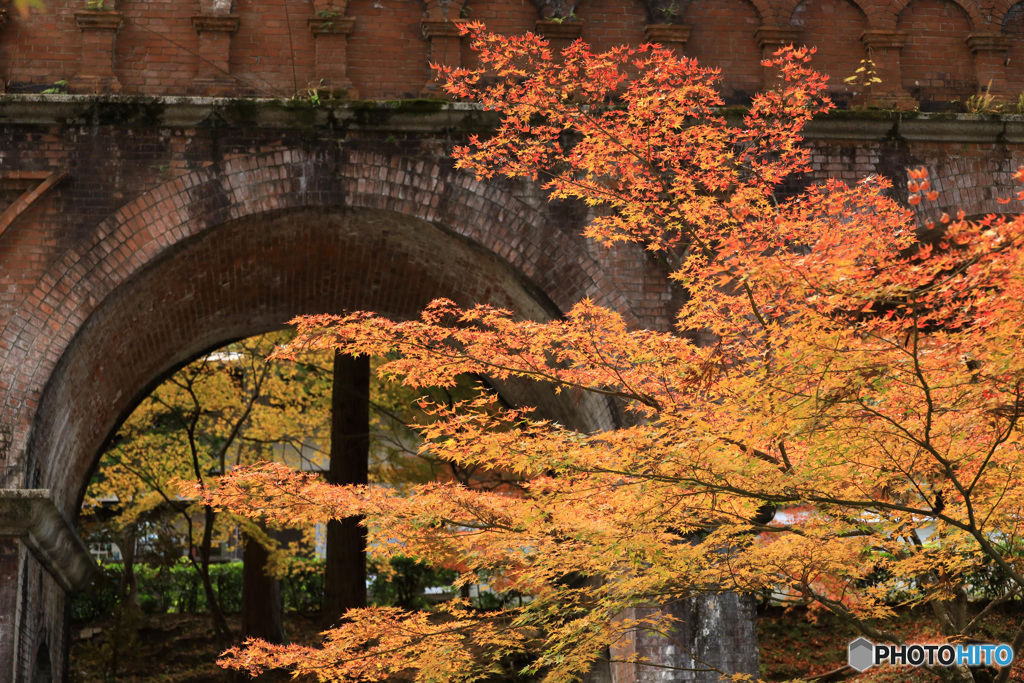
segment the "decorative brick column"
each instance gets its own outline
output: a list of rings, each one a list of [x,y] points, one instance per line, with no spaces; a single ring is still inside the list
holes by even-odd
[[[317,17],[308,20],[309,27],[315,37],[316,53],[316,61],[313,85],[330,90],[335,96],[356,99],[358,94],[347,75],[347,38],[354,28],[355,18],[342,16],[334,16],[332,9],[319,11]]]
[[[762,60],[773,58],[775,52],[784,47],[791,45],[801,45],[802,30],[789,27],[767,26],[760,26],[755,33],[755,37],[762,52]],[[773,67],[763,67],[763,88],[767,90],[777,85],[780,79],[777,69]]]
[[[188,94],[201,95],[231,95],[236,89],[236,82],[230,75],[230,50],[231,38],[239,25],[238,15],[220,13],[216,14],[204,14],[192,16],[192,25],[199,34],[199,61],[196,78],[188,90]]]
[[[975,70],[978,86],[978,93],[983,94],[987,91],[998,98],[1004,99],[1012,93],[1007,92],[1005,54],[1011,46],[1011,36],[1003,33],[973,33],[968,35],[966,42],[975,59]]]
[[[82,34],[81,72],[69,80],[68,88],[71,93],[115,93],[120,92],[121,86],[113,71],[114,47],[116,34],[123,21],[123,13],[112,10],[82,10],[75,13],[75,18]]]
[[[888,31],[873,30],[863,32],[860,37],[868,52],[868,58],[872,60],[876,75],[882,81],[872,86],[865,104],[886,108],[909,109],[916,108],[918,103],[908,92],[903,89],[900,52],[907,39],[907,33],[903,31]]]
[[[684,46],[688,40],[692,31],[691,27],[677,24],[647,24],[644,29],[645,38],[648,42],[661,44],[664,47],[673,50],[678,56],[682,56]]]
[[[464,24],[466,20],[424,19],[421,23],[421,28],[425,39],[430,43],[430,63],[456,67],[461,66],[461,41],[460,26]],[[421,96],[433,98],[446,98],[439,82],[434,80],[433,73],[421,92]]]

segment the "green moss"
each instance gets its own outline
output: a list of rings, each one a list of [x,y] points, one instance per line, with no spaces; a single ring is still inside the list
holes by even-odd
[[[835,109],[828,113],[815,118],[826,120],[834,120],[841,121],[845,120],[888,121],[900,119],[908,119],[917,118],[919,112],[915,111],[902,111],[883,109]]]
[[[95,106],[95,121],[101,125],[118,125],[153,126],[160,125],[165,109],[164,103],[148,97],[135,97],[127,96],[108,101],[98,101]]]
[[[403,100],[354,100],[347,103],[347,107],[353,112],[355,121],[360,126],[384,125],[395,115],[404,114],[423,115],[432,114],[442,111],[450,103],[446,100],[418,98]]]
[[[233,123],[241,125],[251,124],[256,121],[259,111],[260,104],[252,99],[237,98],[232,100],[224,105],[224,113],[226,118]]]

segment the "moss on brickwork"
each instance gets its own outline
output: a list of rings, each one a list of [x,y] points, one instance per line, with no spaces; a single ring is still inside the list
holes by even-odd
[[[224,105],[224,109],[227,120],[238,125],[251,125],[256,122],[259,114],[260,104],[256,100],[245,98],[236,98],[230,100]]]
[[[357,100],[348,102],[343,106],[354,114],[355,124],[362,126],[382,126],[387,124],[397,115],[426,115],[441,112],[450,103],[444,100],[422,99],[412,99],[408,100],[388,100],[384,101],[368,100]]]
[[[155,98],[137,96],[139,97],[119,97],[114,100],[101,100],[96,102],[91,118],[92,122],[102,125],[129,126],[150,126],[159,125],[163,117],[165,107],[164,103]]]

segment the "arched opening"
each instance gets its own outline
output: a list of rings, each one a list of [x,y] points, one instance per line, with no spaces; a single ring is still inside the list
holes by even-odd
[[[52,490],[59,505],[76,507],[95,458],[114,428],[161,378],[195,357],[226,342],[281,327],[296,314],[370,309],[399,319],[415,316],[431,299],[445,297],[464,305],[488,303],[515,310],[524,317],[542,319],[560,313],[554,305],[495,256],[429,223],[385,211],[309,208],[271,212],[228,222],[176,246],[112,292],[90,316],[64,354],[42,399],[31,449],[46,486]],[[553,398],[545,402],[553,417],[583,428],[591,420]]]

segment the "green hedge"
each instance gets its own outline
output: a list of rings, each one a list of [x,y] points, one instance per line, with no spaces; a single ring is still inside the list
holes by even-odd
[[[138,587],[138,599],[141,610],[148,614],[173,613],[204,613],[208,611],[206,597],[198,574],[185,558],[170,566],[136,565],[134,569]],[[456,574],[448,570],[436,570],[407,558],[393,558],[389,578],[378,575],[377,566],[372,562],[368,565],[371,581],[369,590],[373,604],[417,608],[428,607],[431,601],[423,594],[424,587],[450,585]],[[285,611],[312,612],[320,611],[324,590],[324,560],[296,559],[289,560],[280,583]],[[101,575],[90,588],[74,595],[71,606],[72,618],[79,622],[93,620],[112,613],[116,607],[122,569],[121,563],[101,564]],[[210,565],[211,580],[224,613],[239,613],[242,602],[242,562]]]
[[[208,607],[205,592],[198,574],[188,561],[183,559],[179,563],[169,566],[136,565],[134,569],[138,587],[138,599],[141,610],[148,614],[171,613],[205,613]],[[282,593],[286,610],[299,611],[314,611],[320,609],[323,592],[323,562],[315,560],[292,560],[282,583]],[[77,621],[88,621],[110,613],[116,607],[122,569],[121,563],[100,564],[101,574],[89,588],[74,595],[71,606],[72,618]],[[211,582],[225,613],[235,613],[241,611],[242,589],[242,562],[210,565]]]

